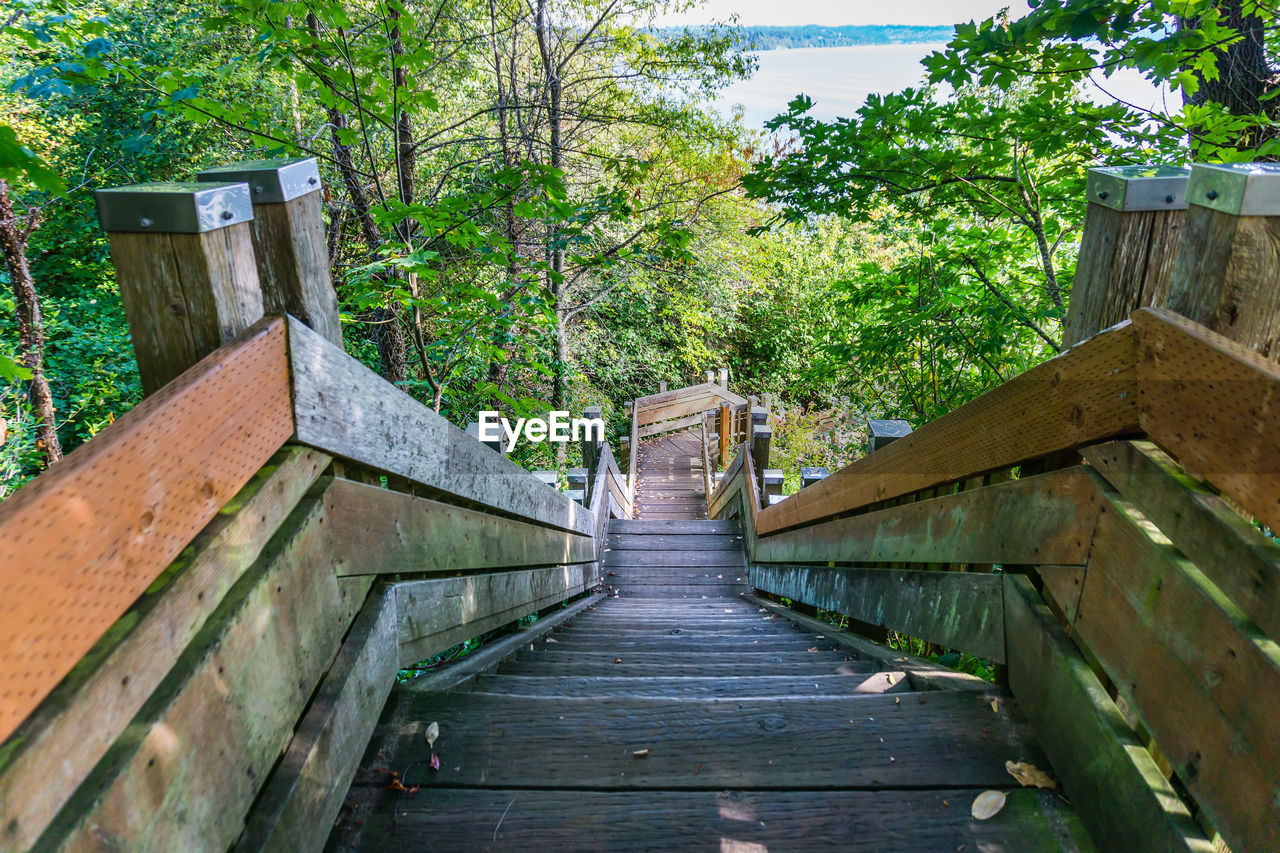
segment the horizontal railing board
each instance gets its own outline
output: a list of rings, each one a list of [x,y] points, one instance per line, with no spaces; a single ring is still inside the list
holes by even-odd
[[[0,504],[0,583],[5,590],[3,627],[0,631],[0,738],[6,738],[280,447],[292,433],[284,320],[269,317],[205,358]]]
[[[322,850],[396,678],[398,651],[394,592],[384,587],[373,590],[352,626],[288,748],[246,821],[245,831],[234,848],[241,853],[264,850]]]
[[[366,578],[341,580],[323,569],[328,555],[323,502],[307,498],[292,513],[245,576],[236,584],[128,729],[72,797],[41,840],[40,846],[97,849],[104,837],[121,850],[225,850],[237,837],[252,803],[290,739],[310,696],[330,665],[371,584]]]
[[[587,562],[595,560],[596,543],[592,537],[522,522],[344,479],[335,479],[324,494],[330,517],[333,565],[339,576],[371,574],[406,574],[536,565]]]
[[[1207,853],[1214,849],[1202,835],[1180,798],[1126,722],[1123,714],[1089,666],[1072,645],[1026,577],[1005,574],[1004,612],[1008,645],[1008,684],[1030,722],[1060,781],[1094,838],[1117,850],[1152,851],[1192,850]]]
[[[376,470],[402,476],[441,492],[517,517],[591,536],[594,524],[590,511],[465,433],[351,357],[294,318],[289,318],[290,352],[297,440]]]
[[[17,731],[13,744],[0,762],[0,814],[12,816],[0,824],[0,849],[26,849],[46,827],[76,788],[119,737],[226,594],[251,565],[273,534],[318,478],[330,457],[312,449],[292,446],[276,454],[225,507],[78,664]]]
[[[707,411],[713,411],[725,400],[717,394],[699,394],[654,407],[642,407],[638,421],[642,435],[646,434],[644,428],[667,428],[672,420],[685,419],[691,417],[700,420]]]
[[[1056,452],[1138,432],[1136,333],[1131,323],[1104,332],[1047,361],[986,394],[759,513],[757,531],[760,535],[820,520],[874,503]]]
[[[1154,523],[1271,639],[1280,641],[1280,545],[1263,536],[1245,517],[1208,487],[1189,477],[1173,460],[1149,442],[1114,442],[1085,449],[1083,455],[1107,481]]]
[[[651,408],[667,404],[680,399],[705,394],[711,394],[739,406],[748,403],[747,399],[714,382],[705,382],[679,389],[672,390],[638,398],[635,402],[638,408]]]
[[[701,424],[701,414],[696,414],[674,420],[670,420],[641,427],[637,436],[642,439],[670,432],[688,429]]]
[[[753,559],[758,562],[877,562],[1055,564],[1085,564],[1100,503],[1095,483],[1085,469],[1077,467],[930,499],[921,500],[758,539]]]
[[[1076,617],[1071,624],[1072,635],[1097,658],[1188,788],[1234,850],[1263,850],[1276,839],[1269,828],[1280,824],[1280,742],[1275,737],[1275,709],[1280,707],[1280,651],[1274,641],[1266,640],[1233,604],[1172,546],[1152,536],[1141,518],[1122,502],[1113,500],[1101,517]]]
[[[1280,529],[1280,366],[1243,346],[1167,310],[1144,308],[1133,314],[1141,342],[1139,366],[1141,425],[1144,431],[1191,473],[1205,479],[1272,529]]]
[[[577,564],[458,577],[399,582],[395,586],[401,667],[426,659],[459,643],[589,589],[598,579],[596,564]]]
[[[757,589],[855,618],[1001,663],[1005,661],[1005,645],[1001,577],[995,574],[881,569],[860,569],[752,564],[749,574],[751,585]]]

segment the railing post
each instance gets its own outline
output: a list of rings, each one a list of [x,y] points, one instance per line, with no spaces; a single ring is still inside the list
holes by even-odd
[[[568,496],[582,505],[588,504],[588,490],[587,486],[588,478],[587,468],[574,468],[569,470],[566,477],[568,484]]]
[[[100,226],[107,232],[144,393],[151,394],[262,317],[264,310],[249,223],[254,218],[247,184],[152,183],[98,191],[95,195]]]
[[[596,487],[597,469],[601,455],[601,443],[595,439],[593,431],[584,431],[580,444],[583,463],[588,473],[587,488],[588,503]],[[599,406],[591,406],[584,409],[583,416],[587,419],[598,419],[603,420],[603,409]]]
[[[757,482],[757,492],[764,506],[769,506],[765,490],[765,472],[767,467],[772,433],[772,429],[767,426],[758,426],[752,428],[751,441],[751,453],[755,468],[755,474]]]
[[[906,420],[892,419],[888,420],[868,420],[868,437],[867,452],[871,453],[911,433],[912,429]]]
[[[785,479],[784,471],[780,469],[764,469],[762,477],[763,490],[761,498],[764,505],[768,506],[775,502],[773,497],[783,497],[783,487]]]
[[[718,373],[718,384],[723,388],[727,390],[728,388],[728,368],[719,368]]]
[[[817,466],[811,467],[806,466],[800,468],[801,488],[803,489],[829,476],[829,468]]]
[[[719,408],[718,422],[716,431],[719,437],[720,467],[724,468],[728,466],[731,446],[732,422],[732,405],[727,401],[722,401]]]
[[[1272,163],[1194,165],[1188,187],[1187,228],[1175,266],[1167,307],[1272,359],[1280,358],[1280,347],[1276,346],[1280,330],[1280,291],[1276,285],[1280,262],[1277,244],[1280,239],[1280,165]]]
[[[1064,346],[1071,346],[1126,318],[1138,307],[1163,304],[1167,299],[1176,257],[1187,214],[1186,191],[1190,169],[1181,166],[1153,165],[1096,168],[1089,170],[1086,188],[1087,208],[1076,271],[1063,332]]]
[[[336,345],[342,348],[342,335],[336,294],[331,279],[325,227],[322,218],[321,183],[315,158],[244,161],[203,171],[196,176],[199,181],[248,183],[253,210],[251,229],[266,313],[292,315]]]
[[[713,369],[707,369],[705,374],[707,383],[715,383],[715,373]]]
[[[668,382],[665,380],[659,380],[659,393],[666,393],[668,389]]]

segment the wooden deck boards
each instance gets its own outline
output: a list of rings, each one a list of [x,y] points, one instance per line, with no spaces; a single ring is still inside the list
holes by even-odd
[[[935,669],[913,659],[861,654],[809,624],[800,625],[743,596],[748,588],[739,530],[726,522],[683,520],[661,522],[649,517],[612,523],[603,568],[606,598],[449,693],[418,689],[413,680],[397,687],[353,783],[347,810],[330,840],[329,850],[473,850],[501,848],[586,850],[727,849],[955,850],[959,849],[1070,850],[1090,848],[1069,805],[1054,795],[1019,788],[1004,766],[1009,759],[1049,767],[1007,691],[922,689]],[[975,796],[987,788],[1009,792],[1009,805],[992,821],[975,822],[968,811]],[[437,723],[440,770],[431,770],[426,728]],[[391,771],[408,790],[389,789]]]
[[[692,431],[684,431],[642,441],[639,450],[634,509],[635,518],[645,520],[689,520],[706,519],[706,498],[702,468],[702,453],[699,435]]]

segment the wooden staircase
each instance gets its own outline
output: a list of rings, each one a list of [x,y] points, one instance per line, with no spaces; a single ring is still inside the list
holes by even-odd
[[[388,715],[375,733],[330,850],[465,851],[505,848],[595,850],[706,849],[983,849],[987,844],[1018,851],[1092,849],[1071,808],[1051,793],[1019,788],[1004,763],[1019,760],[1047,766],[1012,697],[998,687],[885,649],[747,594],[741,530],[733,521],[613,520],[609,527],[604,591],[547,632],[518,645],[489,672],[462,662],[451,689],[437,691],[438,681],[408,682],[393,692]],[[971,819],[970,806],[976,796],[989,788],[1006,792],[1008,814],[990,825]],[[435,722],[440,769],[433,771],[425,731]]]

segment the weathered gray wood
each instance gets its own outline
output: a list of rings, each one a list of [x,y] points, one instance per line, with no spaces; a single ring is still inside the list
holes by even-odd
[[[728,550],[673,551],[669,552],[641,550],[615,550],[607,552],[607,564],[610,568],[623,567],[739,567],[745,566],[745,557],[740,547]]]
[[[1280,330],[1280,289],[1275,288],[1275,272],[1280,263],[1280,217],[1238,216],[1192,204],[1187,211],[1185,232],[1176,262],[1168,300],[1168,308],[1273,360],[1280,357],[1280,349],[1276,345]]]
[[[1063,331],[1063,346],[1071,346],[1100,331],[1126,319],[1139,307],[1166,304],[1175,262],[1186,220],[1186,210],[1118,211],[1092,202],[1087,208],[1078,261]]]
[[[866,665],[906,671],[914,689],[945,689],[990,690],[993,685],[975,676],[932,663],[922,658],[880,645],[868,639],[846,631],[837,630],[830,624],[763,598],[747,596],[747,601],[834,642],[842,651],[853,655]]]
[[[591,563],[448,578],[403,582],[395,585],[399,626],[400,664],[407,665],[430,657],[470,638],[583,592],[595,583],[595,569]]]
[[[1093,836],[1120,851],[1211,850],[1183,804],[1146,749],[1137,740],[1121,712],[1098,679],[1055,622],[1049,610],[1026,578],[1005,574],[1005,611],[1009,684],[1038,737],[1066,791]]]
[[[1032,789],[1012,790],[998,820],[974,821],[967,806],[982,792],[976,788],[926,791],[860,792],[813,791],[577,792],[572,795],[573,809],[565,810],[565,792],[514,789],[434,791],[401,801],[393,821],[389,810],[381,812],[365,828],[360,845],[361,850],[402,852],[416,848],[446,851],[506,850],[515,847],[532,850],[619,851],[683,850],[762,851],[806,849],[885,851],[889,852],[1010,850],[1028,853],[1090,849],[1091,845],[1076,819],[1053,794]]]
[[[543,698],[552,697],[576,697],[722,699],[756,699],[831,696],[844,695],[858,697],[904,692],[910,685],[904,672],[876,672],[853,675],[813,675],[806,677],[787,676],[717,675],[713,677],[661,676],[642,677],[622,676],[537,676],[504,674],[500,676],[480,676],[474,691],[481,694]]]
[[[1076,467],[888,508],[757,539],[753,559],[760,562],[899,562],[982,563],[1084,565],[1100,506],[1096,485],[1084,468]]]
[[[697,533],[668,535],[659,533],[649,534],[610,533],[606,542],[608,548],[616,550],[702,551],[741,550],[742,539],[739,533],[708,534]]]
[[[263,782],[287,745],[309,698],[333,659],[370,586],[366,579],[340,580],[319,568],[325,564],[327,545],[322,501],[310,498],[299,505],[183,653],[181,659],[122,736],[74,794],[39,842],[40,848],[97,849],[105,838],[116,848],[140,851],[225,849],[234,841]]]
[[[110,235],[112,256],[144,393],[153,393],[265,315],[249,224],[241,222],[223,228],[198,234],[140,233],[115,233]]]
[[[696,413],[682,418],[654,423],[640,427],[638,434],[639,438],[645,438],[676,431],[688,429],[698,425],[701,421],[702,413]]]
[[[235,583],[246,573],[270,538],[325,468],[330,457],[307,448],[289,447],[277,454],[227,505],[125,615],[103,637],[16,732],[0,758],[0,815],[0,849],[27,849],[125,729]]]
[[[1002,581],[999,575],[937,571],[905,571],[882,569],[852,569],[752,564],[750,571],[751,584],[758,589],[899,631],[1001,663],[1005,660],[1004,620],[1002,613]]]
[[[445,494],[547,525],[592,535],[595,523],[589,511],[530,475],[527,471],[493,452],[350,357],[297,320],[289,320],[290,355],[294,384],[294,408],[298,440],[379,470],[397,474]]]
[[[1128,500],[1132,502],[1273,640],[1280,640],[1280,546],[1267,538],[1208,487],[1188,475],[1174,460],[1150,442],[1113,442],[1083,450],[1084,457]]]
[[[856,716],[850,712],[848,696],[723,702],[650,699],[509,698],[467,694],[410,696],[404,723],[373,743],[395,755],[397,767],[413,764],[422,770],[405,775],[404,784],[431,787],[483,784],[496,787],[518,785],[526,779],[528,766],[535,766],[542,787],[705,789],[718,786],[817,787],[1011,786],[1006,760],[1044,761],[1033,746],[1018,736],[1012,700],[997,704],[995,712],[984,693],[936,691],[908,701],[891,694],[858,698]],[[428,751],[423,732],[430,721],[439,722],[441,771],[427,770]],[[859,743],[859,761],[849,762],[847,748]],[[639,749],[650,749],[642,766],[631,753]],[[527,736],[531,719],[537,721],[537,737]]]
[[[267,313],[292,315],[339,348],[343,345],[337,298],[330,276],[330,263],[322,214],[322,194],[316,190],[285,202],[259,203],[253,205],[254,218],[250,223],[264,307]]]
[[[603,600],[603,595],[587,595],[530,624],[520,626],[507,635],[487,643],[481,649],[471,652],[454,662],[405,682],[399,687],[406,691],[438,692],[454,689],[471,682],[482,673],[495,668],[514,653],[534,642],[561,625],[577,617]]]
[[[385,588],[374,589],[360,612],[283,757],[247,819],[245,830],[235,847],[237,851],[277,850],[282,851],[313,850],[322,848],[387,697],[395,682],[397,667],[397,642],[394,593]]]
[[[822,654],[807,654],[804,660],[797,661],[794,655],[765,655],[739,656],[727,659],[718,653],[712,661],[703,654],[702,659],[683,662],[665,661],[661,655],[650,655],[643,657],[600,654],[588,659],[588,655],[577,655],[566,660],[556,655],[525,655],[502,664],[500,672],[509,674],[551,677],[583,677],[594,676],[617,677],[721,677],[727,671],[756,676],[783,676],[788,677],[837,675],[841,667],[848,666],[857,673],[869,673],[881,670],[874,662],[847,660],[827,652]]]
[[[339,576],[370,574],[407,574],[487,568],[590,562],[595,560],[595,543],[591,537],[517,521],[339,478],[326,491],[325,498],[332,524],[333,564]]]

